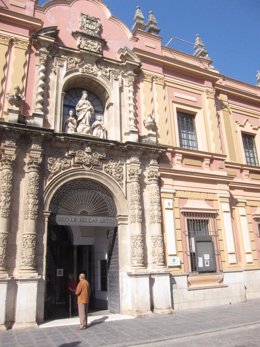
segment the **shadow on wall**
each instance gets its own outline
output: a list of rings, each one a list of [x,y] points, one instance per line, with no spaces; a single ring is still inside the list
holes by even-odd
[[[5,325],[7,329],[11,329],[13,325],[15,320],[16,300],[18,288],[17,283],[15,279],[12,279],[8,281],[7,288],[6,307],[6,314],[5,321]]]

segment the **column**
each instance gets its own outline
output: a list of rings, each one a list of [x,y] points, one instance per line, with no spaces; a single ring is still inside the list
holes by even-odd
[[[165,267],[164,245],[161,225],[162,223],[162,216],[160,195],[159,182],[159,166],[157,160],[151,159],[148,167],[147,176],[149,208],[150,215],[149,216],[149,222],[148,226],[150,233],[150,262],[151,260],[150,269],[151,274],[150,277],[151,305],[155,313],[168,313],[172,311],[171,302],[172,304],[171,295],[170,278],[169,273]]]
[[[120,101],[120,71],[118,70],[112,70],[111,72],[112,84],[113,106],[113,117],[110,113],[111,118],[109,122],[110,123],[109,132],[109,139],[112,140],[118,141],[122,141],[121,117],[120,110],[121,112]]]
[[[36,89],[35,107],[34,114],[33,112],[35,126],[43,127],[44,110],[45,88],[46,82],[45,84],[46,72],[46,67],[48,54],[48,50],[44,47],[40,49],[39,54],[39,62],[38,75],[37,73],[38,79]]]
[[[165,265],[164,252],[163,238],[161,226],[162,220],[162,216],[160,196],[159,181],[159,168],[157,160],[151,159],[148,167],[147,178],[148,179],[149,209],[150,213],[149,218],[150,223],[149,224],[151,243],[151,257],[152,267],[155,268],[160,267]]]
[[[6,313],[7,291],[9,280],[6,264],[7,259],[6,258],[8,242],[9,225],[10,221],[11,204],[13,181],[13,175],[14,163],[16,156],[16,146],[15,139],[8,138],[4,141],[3,146],[3,150],[1,154],[0,161],[1,168],[0,191],[0,329],[4,326],[6,317]]]
[[[136,115],[135,102],[134,83],[135,79],[135,75],[132,71],[128,72],[126,80],[127,80],[127,88],[128,108],[128,112],[129,116],[128,117],[128,130],[129,140],[134,142],[138,142],[139,139],[137,126],[136,125]]]
[[[17,292],[15,318],[15,328],[19,327],[34,326],[36,325],[37,298],[38,294],[40,278],[37,273],[36,266],[36,261],[35,257],[36,253],[37,226],[39,198],[40,178],[40,173],[42,158],[41,138],[35,138],[32,138],[31,148],[27,156],[26,189],[26,195],[24,204],[25,208],[24,217],[24,225],[22,237],[21,253],[20,270],[19,268],[20,276],[17,280]]]
[[[129,184],[128,182],[129,198],[129,219],[131,235],[131,263],[132,267],[144,267],[144,239],[142,231],[143,213],[141,198],[140,175],[141,174],[140,163],[139,159],[137,157],[133,157],[129,160],[128,171],[128,176]]]
[[[35,138],[32,138],[32,144],[31,149],[27,156],[27,179],[26,196],[25,203],[24,226],[24,230],[22,238],[22,250],[20,270],[27,273],[32,273],[36,274],[35,258],[37,231],[38,208],[39,202],[40,174],[41,165],[42,159],[42,148],[39,139]]]
[[[14,140],[9,139],[5,141],[4,146],[3,152],[1,156],[1,171],[0,194],[0,277],[7,277],[6,262],[6,256],[8,237],[10,217],[11,207],[11,201],[13,182],[13,164],[16,157],[16,146]]]
[[[4,35],[0,34],[0,67],[1,65],[2,69],[0,72],[0,109],[4,109],[5,94],[4,91],[7,77],[8,69],[9,54],[10,50],[10,45],[12,41],[11,38]],[[0,114],[0,118],[3,118],[3,113],[1,116]]]

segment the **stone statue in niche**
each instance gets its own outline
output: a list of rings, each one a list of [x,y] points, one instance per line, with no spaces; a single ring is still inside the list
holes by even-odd
[[[95,116],[95,112],[94,108],[92,104],[88,98],[88,91],[84,90],[80,99],[77,103],[75,107],[75,111],[71,109],[64,123],[64,131],[69,134],[76,133],[82,135],[88,135],[97,137],[103,139],[107,139],[107,131],[103,124],[103,115],[100,114]]]
[[[91,134],[91,120],[92,116],[94,113],[94,109],[91,103],[88,99],[88,95],[87,91],[83,91],[81,99],[78,102],[76,106],[77,122],[78,122],[77,131],[79,133],[87,134]]]
[[[92,135],[98,137],[102,139],[106,139],[107,137],[107,133],[105,127],[103,126],[103,122],[100,120],[96,120],[92,125]]]
[[[75,111],[71,110],[70,109],[69,114],[66,121],[65,122],[65,132],[70,133],[75,133],[77,129],[77,122],[74,116],[74,112]]]

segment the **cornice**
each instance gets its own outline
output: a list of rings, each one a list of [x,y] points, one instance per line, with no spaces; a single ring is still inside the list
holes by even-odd
[[[29,16],[2,8],[0,12],[0,20],[4,20],[11,23],[15,23],[16,25],[20,25],[25,27],[30,28],[37,30],[41,28],[42,28],[43,22],[39,19]]]
[[[216,83],[215,88],[217,93],[218,92],[219,92],[234,96],[241,99],[255,102],[255,103],[260,104],[260,95],[257,95],[257,93],[251,93],[247,91],[236,88],[231,86],[223,85]]]
[[[160,173],[162,178],[164,174],[168,177],[174,178],[177,182],[178,179],[185,180],[199,181],[206,182],[219,183],[223,183],[228,185],[232,182],[234,177],[229,175],[224,175],[202,171],[196,171],[179,169],[174,166],[173,166],[169,168],[162,167],[160,164]]]
[[[214,82],[216,82],[219,80],[220,76],[219,72],[216,71],[203,69],[199,67],[189,63],[181,61],[176,58],[168,57],[149,52],[147,52],[138,48],[133,48],[134,54],[135,52],[137,56],[139,56],[141,60],[145,60],[144,59],[153,63],[160,64],[162,68],[163,67],[167,67],[172,69],[177,70],[182,72],[193,76],[197,76],[201,78],[206,78]]]

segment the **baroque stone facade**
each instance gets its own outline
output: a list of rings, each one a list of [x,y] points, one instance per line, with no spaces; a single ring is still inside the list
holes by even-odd
[[[68,301],[65,284],[69,276],[85,271],[93,287],[92,308],[135,315],[156,312],[171,312],[178,309],[236,302],[249,298],[259,297],[260,221],[259,161],[256,150],[260,145],[259,107],[260,103],[258,87],[246,85],[222,76],[212,65],[207,51],[200,37],[196,36],[194,56],[162,46],[155,14],[149,12],[147,25],[139,6],[136,10],[132,32],[110,14],[102,0],[54,0],[38,7],[33,0],[24,0],[24,7],[10,0],[5,0],[0,13],[0,101],[0,326],[15,327],[40,324],[60,307]],[[52,292],[47,291],[49,280],[54,282]]]

